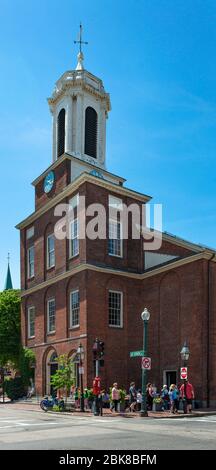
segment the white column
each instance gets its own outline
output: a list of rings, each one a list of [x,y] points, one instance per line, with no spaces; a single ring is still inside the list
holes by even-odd
[[[53,145],[52,153],[53,155],[53,162],[55,162],[57,158],[57,125],[56,112],[52,112],[52,119],[53,137],[53,141],[52,139]]]
[[[81,155],[82,155],[82,145],[83,125],[83,115],[82,96],[79,92],[77,95],[76,118],[76,152]]]
[[[71,153],[72,151],[72,97],[69,95],[67,98],[66,112],[65,127],[65,152],[67,153]]]

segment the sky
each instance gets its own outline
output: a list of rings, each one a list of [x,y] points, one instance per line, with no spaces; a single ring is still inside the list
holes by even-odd
[[[76,66],[77,47],[73,42],[77,37],[80,20],[83,25],[84,39],[90,43],[84,49],[86,69],[103,80],[106,91],[110,93],[112,106],[107,125],[107,169],[126,178],[128,187],[152,196],[153,202],[163,204],[163,229],[191,241],[216,248],[216,194],[215,190],[216,170],[215,156],[216,150],[216,4],[215,0],[78,0],[0,0],[0,153],[1,173],[0,196],[1,229],[0,234],[0,291],[4,287],[7,265],[7,253],[10,252],[12,277],[15,288],[20,286],[19,249],[19,233],[14,226],[34,211],[34,192],[31,182],[52,163],[52,140],[51,117],[46,99],[51,95],[56,81],[67,70],[73,70]]]

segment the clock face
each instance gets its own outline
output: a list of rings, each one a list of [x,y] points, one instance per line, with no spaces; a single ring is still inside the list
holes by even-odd
[[[53,187],[54,183],[55,175],[54,177],[54,172],[52,171],[50,172],[46,175],[46,176],[44,180],[44,191],[45,193],[49,193]]]

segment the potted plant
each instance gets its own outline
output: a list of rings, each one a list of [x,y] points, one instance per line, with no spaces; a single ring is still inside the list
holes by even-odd
[[[162,411],[163,409],[163,401],[161,397],[155,397],[153,400],[153,411]]]

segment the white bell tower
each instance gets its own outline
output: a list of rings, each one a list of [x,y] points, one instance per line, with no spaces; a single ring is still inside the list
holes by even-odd
[[[106,120],[111,107],[109,94],[105,92],[102,80],[93,75],[84,69],[84,58],[82,50],[82,44],[86,44],[82,39],[82,26],[80,25],[79,41],[73,41],[79,43],[78,63],[75,70],[65,72],[56,83],[52,96],[48,100],[49,105],[53,118],[53,162],[66,153],[84,162],[90,163],[102,169],[106,169]]]

